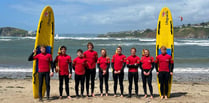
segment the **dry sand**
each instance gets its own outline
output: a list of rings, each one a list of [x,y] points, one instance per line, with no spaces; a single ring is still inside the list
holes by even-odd
[[[126,97],[128,92],[128,81],[124,81],[124,92],[125,96],[122,98],[118,96],[119,97],[113,97],[113,81],[109,81],[109,91],[110,95],[107,97],[100,97],[99,86],[99,82],[100,81],[96,80],[95,91],[96,97],[75,98],[74,81],[75,80],[70,80],[70,94],[73,98],[71,100],[67,99],[65,95],[66,95],[64,89],[63,92],[63,99],[58,99],[59,95],[59,91],[58,86],[59,88],[58,80],[51,80],[51,96],[50,100],[46,100],[46,98],[43,99],[43,102],[62,103],[62,102],[79,103],[132,103],[144,103],[153,102],[153,103],[157,102],[178,103],[186,103],[184,102],[191,103],[205,103],[209,102],[209,82],[179,82],[173,83],[172,90],[171,98],[167,100],[160,100],[157,87],[156,82],[153,83],[154,97],[154,99],[147,98],[143,98],[143,93],[142,84],[143,83],[139,82],[139,92],[140,96],[138,97],[133,96],[132,98],[128,98]],[[31,79],[0,79],[0,103],[28,103],[39,102],[39,100],[38,99],[34,99],[32,93],[32,86]],[[120,92],[119,89],[119,85],[118,88],[118,93]],[[133,89],[133,94],[134,92],[134,87]]]

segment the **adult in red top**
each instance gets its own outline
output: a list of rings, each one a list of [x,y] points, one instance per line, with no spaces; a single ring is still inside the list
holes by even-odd
[[[159,77],[159,81],[161,86],[160,87],[161,93],[162,95],[164,92],[165,91],[165,99],[167,99],[168,89],[168,82],[171,74],[172,76],[173,74],[173,70],[174,64],[171,56],[167,54],[166,50],[167,50],[165,46],[162,46],[161,49],[161,54],[156,57],[156,62],[155,60],[156,65],[156,69],[158,77]],[[163,94],[161,97],[161,99],[163,99]],[[158,70],[158,66],[159,64],[159,68]]]
[[[150,53],[148,49],[144,49],[144,56],[141,58],[140,67],[142,71],[141,72],[142,79],[144,92],[145,96],[144,96],[146,99],[147,95],[147,88],[146,86],[148,80],[148,84],[150,92],[150,96],[151,100],[153,97],[153,93],[152,80],[152,71],[154,67],[154,59],[151,55],[150,57]]]
[[[54,69],[53,62],[51,54],[46,53],[46,47],[44,46],[40,46],[40,50],[41,52],[42,53],[38,54],[37,53],[37,49],[36,51],[35,49],[28,59],[29,61],[38,60],[38,72],[39,76],[38,74],[39,82],[39,98],[41,102],[42,100],[42,92],[43,78],[45,78],[47,93],[47,99],[49,99],[50,87],[50,76],[53,76]],[[50,74],[50,66],[49,66],[51,64],[52,71]],[[38,55],[35,55],[34,57],[34,53],[35,54],[37,54]]]
[[[126,63],[126,56],[122,54],[122,48],[119,46],[118,45],[117,52],[114,56],[113,54],[112,60],[112,64],[111,65],[113,69],[113,73],[114,85],[114,96],[116,96],[117,86],[118,78],[119,80],[120,87],[121,93],[121,97],[123,97],[123,89],[124,91],[123,84],[124,74],[124,70]]]
[[[59,85],[60,99],[62,98],[63,86],[63,79],[65,79],[65,89],[68,99],[72,99],[71,98],[69,95],[69,78],[71,78],[72,74],[72,69],[71,56],[67,55],[66,52],[67,48],[65,46],[61,46],[60,48],[60,52],[58,56],[56,58],[54,62],[55,65],[57,62],[59,69]]]
[[[105,84],[106,96],[108,96],[108,85],[109,73],[110,59],[111,58],[107,57],[107,54],[106,49],[101,49],[101,56],[97,61],[97,66],[99,69],[99,74],[100,84],[100,88],[101,96],[103,96],[103,80],[105,80]]]
[[[78,58],[77,56],[73,61],[73,68],[75,72],[75,86],[76,96],[79,97],[78,90],[79,82],[81,82],[81,96],[84,97],[83,93],[84,91],[84,87],[85,75],[86,67],[87,65],[86,60],[83,56],[83,51],[80,49],[77,50],[77,54]]]
[[[129,70],[128,74],[129,86],[129,93],[128,97],[131,97],[132,95],[131,90],[132,92],[132,85],[134,79],[135,88],[135,92],[138,97],[138,68],[140,63],[140,59],[137,55],[136,57],[136,48],[131,48],[131,55],[126,59],[126,63]]]
[[[95,94],[94,96],[94,86],[95,82],[94,84],[96,72],[96,64],[98,57],[98,56],[97,52],[93,50],[94,46],[93,43],[89,42],[87,45],[88,50],[84,52],[84,57],[87,61],[87,66],[88,64],[86,72],[86,88],[87,96],[89,96],[89,80],[91,80],[91,94],[94,98]]]

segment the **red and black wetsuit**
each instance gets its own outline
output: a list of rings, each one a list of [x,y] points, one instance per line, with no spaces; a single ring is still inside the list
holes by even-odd
[[[59,88],[60,96],[62,96],[63,88],[63,79],[65,79],[65,90],[68,97],[69,95],[69,71],[71,75],[72,73],[72,65],[71,56],[70,56],[66,54],[59,54],[61,55],[57,56],[54,62],[55,63],[53,64],[58,63],[59,69]]]
[[[86,72],[86,91],[88,96],[89,94],[89,79],[91,79],[91,92],[93,95],[94,91],[94,84],[96,72],[96,64],[98,57],[98,55],[96,51],[90,50],[88,50],[84,52],[84,57],[87,61],[87,66],[88,64]]]
[[[156,71],[159,72],[159,76],[158,74],[160,84],[161,86],[160,85],[161,94],[163,94],[165,90],[165,95],[169,94],[168,93],[168,83],[170,76],[170,72],[173,72],[174,63],[171,56],[167,54],[161,54],[157,56],[156,59],[155,64],[156,62]],[[158,68],[158,64],[159,66],[159,71]],[[165,87],[162,86],[165,85]]]
[[[147,95],[147,91],[146,84],[148,80],[148,84],[151,96],[153,96],[153,92],[152,81],[152,71],[154,67],[154,58],[149,56],[144,56],[141,58],[140,69],[141,67],[141,72],[142,80],[143,84],[144,94]],[[149,71],[150,74],[148,76],[144,75],[144,72],[148,73]]]
[[[78,94],[78,90],[79,82],[81,82],[81,94],[83,97],[84,87],[85,75],[87,63],[86,65],[86,59],[83,57],[76,57],[73,61],[73,68],[75,72],[75,86],[76,96],[80,95]]]
[[[99,68],[99,72],[100,86],[100,92],[103,93],[103,80],[105,80],[105,89],[107,94],[108,92],[108,86],[109,72],[110,62],[110,58],[108,57],[104,57],[100,56],[102,57],[98,58],[97,63],[97,67]],[[106,72],[106,73],[104,76],[103,73],[104,69]]]
[[[127,67],[129,68],[128,73],[129,87],[129,96],[131,97],[132,86],[133,80],[134,78],[135,90],[136,95],[138,95],[138,69],[140,61],[140,58],[139,57],[135,55],[132,55],[128,57],[126,61]]]
[[[121,91],[121,95],[123,95],[123,89],[124,91],[123,84],[124,74],[124,70],[126,63],[126,56],[122,54],[115,54],[114,56],[113,54],[112,60],[112,64],[111,64],[113,69],[113,73],[114,85],[114,93],[116,96],[117,86],[117,82],[119,78],[120,89]],[[119,74],[115,74],[114,71],[120,71],[120,73]]]
[[[52,72],[54,72],[54,67],[53,62],[52,55],[48,53],[41,53],[34,56],[33,57],[34,53],[32,53],[29,57],[28,61],[29,59],[29,61],[38,60],[38,72],[39,76],[38,74],[39,82],[39,97],[41,101],[42,97],[42,90],[43,80],[45,77],[46,86],[47,94],[47,98],[49,98],[50,92],[50,75],[49,77],[50,73],[50,66],[49,66],[51,63]]]

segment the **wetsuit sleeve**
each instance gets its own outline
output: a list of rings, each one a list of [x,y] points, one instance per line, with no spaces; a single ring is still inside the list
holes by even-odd
[[[158,58],[156,56],[155,67],[157,73],[158,71]]]
[[[75,72],[75,67],[76,59],[74,59],[72,64],[72,68]]]
[[[142,62],[140,62],[139,66],[141,70],[142,71],[143,71],[142,64]]]
[[[28,61],[33,61],[34,60],[33,57],[34,53],[31,53],[30,57],[29,55]]]
[[[96,51],[95,53],[95,61],[96,63],[98,59],[98,55]]]
[[[50,61],[52,72],[54,72],[54,62],[52,61]]]
[[[152,62],[152,66],[149,72],[152,72],[153,68],[154,70],[155,65],[155,64],[156,63]]]
[[[119,71],[123,72],[126,65],[126,63],[124,61],[122,69]]]
[[[113,70],[113,73],[115,71],[114,66],[114,54],[111,61],[111,66]]]
[[[107,72],[109,71],[110,63],[107,63],[106,73]]]
[[[69,62],[69,69],[71,75],[72,73],[72,62]]]
[[[104,72],[103,71],[101,68],[99,63],[97,63],[97,67],[98,67],[100,72]]]

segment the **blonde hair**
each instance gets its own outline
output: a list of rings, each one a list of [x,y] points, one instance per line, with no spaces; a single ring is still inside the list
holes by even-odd
[[[166,50],[167,48],[165,46],[161,46],[160,50],[161,49]]]

